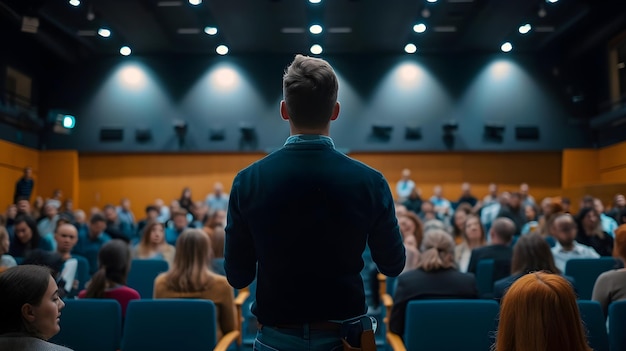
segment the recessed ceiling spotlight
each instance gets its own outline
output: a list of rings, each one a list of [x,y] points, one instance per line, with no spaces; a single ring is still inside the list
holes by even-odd
[[[532,28],[530,24],[525,24],[521,26],[520,25],[519,30],[518,28],[520,34],[525,34],[529,33]]]
[[[501,45],[501,50],[504,52],[509,52],[511,51],[513,47],[511,43],[510,42],[506,42]]]
[[[313,4],[317,4],[321,2],[321,0],[309,0],[309,2]]]
[[[438,1],[436,0],[427,0],[427,2],[431,3],[435,3]]]
[[[106,38],[110,37],[111,33],[111,31],[109,29],[105,28],[100,28],[98,31],[98,35],[100,35],[102,37]]]
[[[318,44],[311,45],[310,52],[316,55],[322,54],[323,50],[322,46]]]
[[[558,2],[558,0],[546,0],[547,3],[554,3]]]
[[[189,0],[189,3],[192,5],[196,6],[201,4],[202,2],[202,0]]]
[[[229,48],[225,45],[220,45],[216,48],[216,52],[220,55],[225,55],[229,52]]]
[[[218,33],[218,29],[215,27],[208,26],[204,28],[204,32],[209,35],[216,35]]]
[[[309,29],[310,33],[314,34],[318,34],[322,33],[323,29],[321,25],[315,24],[316,25],[311,25]]]
[[[120,48],[120,54],[124,56],[128,56],[130,55],[132,51],[131,51],[130,47],[126,46],[124,46]]]
[[[75,7],[79,6],[81,2],[79,1],[81,0],[69,0],[69,4]]]
[[[425,24],[424,23],[420,23],[413,26],[413,28],[414,32],[419,33],[423,33],[425,32],[427,28]]]
[[[410,43],[406,45],[404,49],[406,53],[412,54],[416,52],[417,50],[416,44]]]

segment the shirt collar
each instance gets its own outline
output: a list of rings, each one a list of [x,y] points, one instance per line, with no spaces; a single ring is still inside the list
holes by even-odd
[[[288,137],[284,145],[301,143],[320,144],[327,145],[331,147],[331,148],[335,148],[334,142],[330,137],[322,135],[306,134],[299,134],[293,135]]]
[[[581,254],[583,250],[583,247],[575,241],[574,241],[573,245],[574,245],[573,249],[570,251],[565,251],[564,249],[558,241],[557,240],[554,247],[556,252],[561,253],[568,253]]]

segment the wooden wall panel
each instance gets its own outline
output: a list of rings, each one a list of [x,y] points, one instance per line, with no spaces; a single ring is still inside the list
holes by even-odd
[[[94,206],[101,207],[109,203],[118,205],[122,197],[127,197],[131,200],[132,208],[138,218],[144,215],[145,206],[152,203],[158,198],[163,199],[168,205],[171,200],[179,198],[184,187],[191,187],[193,200],[203,200],[212,189],[215,182],[222,182],[226,191],[230,189],[233,179],[237,172],[266,155],[259,153],[253,154],[83,154],[79,155],[80,193],[79,201],[82,208],[86,210]]]
[[[4,213],[7,206],[13,202],[15,184],[19,178],[23,175],[23,169],[28,166],[32,167],[33,171],[33,177],[35,180],[35,186],[31,200],[35,197],[38,192],[39,186],[39,153],[37,150],[28,148],[1,140],[0,141],[0,185],[0,213]]]
[[[562,184],[563,188],[567,188],[581,186],[588,184],[596,184],[600,179],[599,163],[598,160],[599,151],[594,149],[569,149],[563,151],[562,174]]]
[[[79,183],[79,161],[77,151],[73,150],[61,151],[40,151],[39,163],[40,173],[45,176],[40,177],[39,193],[45,198],[51,197],[55,189],[61,189],[63,193],[63,199],[72,199],[75,203],[75,207],[80,205],[78,201]]]

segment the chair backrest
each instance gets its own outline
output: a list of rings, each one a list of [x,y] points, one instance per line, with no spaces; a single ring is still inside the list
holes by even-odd
[[[494,282],[493,278],[495,261],[492,259],[483,259],[478,262],[476,272],[476,281],[478,293],[480,297],[489,298],[493,296],[493,288]]]
[[[397,277],[388,277],[387,275],[386,280],[386,293],[392,297],[394,297],[397,285]]]
[[[152,300],[134,300],[129,303],[127,310],[121,347],[121,351],[169,351],[173,350],[198,351],[212,350],[217,342],[216,308],[213,302],[209,300],[181,299],[154,299]]]
[[[626,301],[616,301],[609,305],[608,319],[609,321],[609,329],[610,351],[626,351]]]
[[[69,347],[75,351],[114,351],[119,349],[122,329],[122,323],[121,308],[119,304],[116,300],[108,299],[68,299],[65,303],[65,308],[61,311],[60,326],[60,332],[51,339],[51,342]]]
[[[601,258],[579,259],[571,259],[566,262],[565,274],[574,278],[575,284],[579,299],[584,300],[591,300],[593,288],[596,280],[599,275],[604,272],[612,269],[619,268],[620,264],[618,261],[611,257],[599,257]]]
[[[422,300],[410,301],[407,306],[405,328],[403,339],[407,350],[434,351],[460,350],[469,351],[489,351],[494,339],[499,309],[498,303],[492,300]]]
[[[140,295],[142,299],[153,299],[154,282],[155,278],[161,273],[167,271],[169,267],[167,261],[156,259],[133,259],[127,279],[127,286],[128,286],[136,290]]]
[[[606,328],[606,320],[600,304],[596,301],[582,300],[577,301],[581,317],[587,331],[587,336],[589,344],[594,351],[609,351],[609,343]]]

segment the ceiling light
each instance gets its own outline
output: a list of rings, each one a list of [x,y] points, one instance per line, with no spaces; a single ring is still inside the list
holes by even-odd
[[[100,28],[98,31],[98,35],[100,35],[102,37],[106,38],[110,37],[111,33],[111,31],[109,29],[105,28]]]
[[[532,28],[530,24],[525,24],[521,26],[520,25],[519,30],[518,28],[520,34],[527,34],[531,29]]]
[[[323,50],[322,46],[318,44],[315,44],[311,46],[310,51],[312,53],[318,55],[322,53],[323,51]]]
[[[69,0],[69,4],[75,7],[79,6],[80,4],[80,0]]]
[[[435,3],[438,1],[436,0],[427,0],[427,2],[431,3]]]
[[[558,2],[558,0],[546,0],[547,3],[554,3]]]
[[[225,45],[220,45],[216,48],[216,52],[220,55],[225,55],[229,52],[229,48]]]
[[[131,51],[130,47],[126,46],[124,46],[120,48],[120,54],[124,56],[126,56],[130,55],[132,51]]]
[[[208,26],[204,28],[204,32],[209,35],[216,35],[218,33],[218,29],[215,27]]]
[[[413,30],[417,33],[423,33],[425,32],[427,28],[425,24],[421,23],[420,23],[413,26]]]
[[[504,52],[510,52],[512,49],[513,48],[511,43],[510,42],[506,42],[501,45],[501,50]]]
[[[309,32],[313,34],[318,34],[322,33],[323,29],[321,25],[316,24],[311,26],[310,25]]]
[[[309,2],[313,4],[317,4],[321,2],[321,0],[309,0]]]
[[[202,0],[189,0],[189,3],[192,5],[196,6],[201,4],[202,2]]]
[[[417,50],[416,44],[410,43],[406,45],[404,49],[406,53],[412,54],[416,52]]]
[[[424,8],[421,12],[422,17],[427,18],[429,18],[431,14],[430,12],[431,11],[427,9],[429,8]]]

